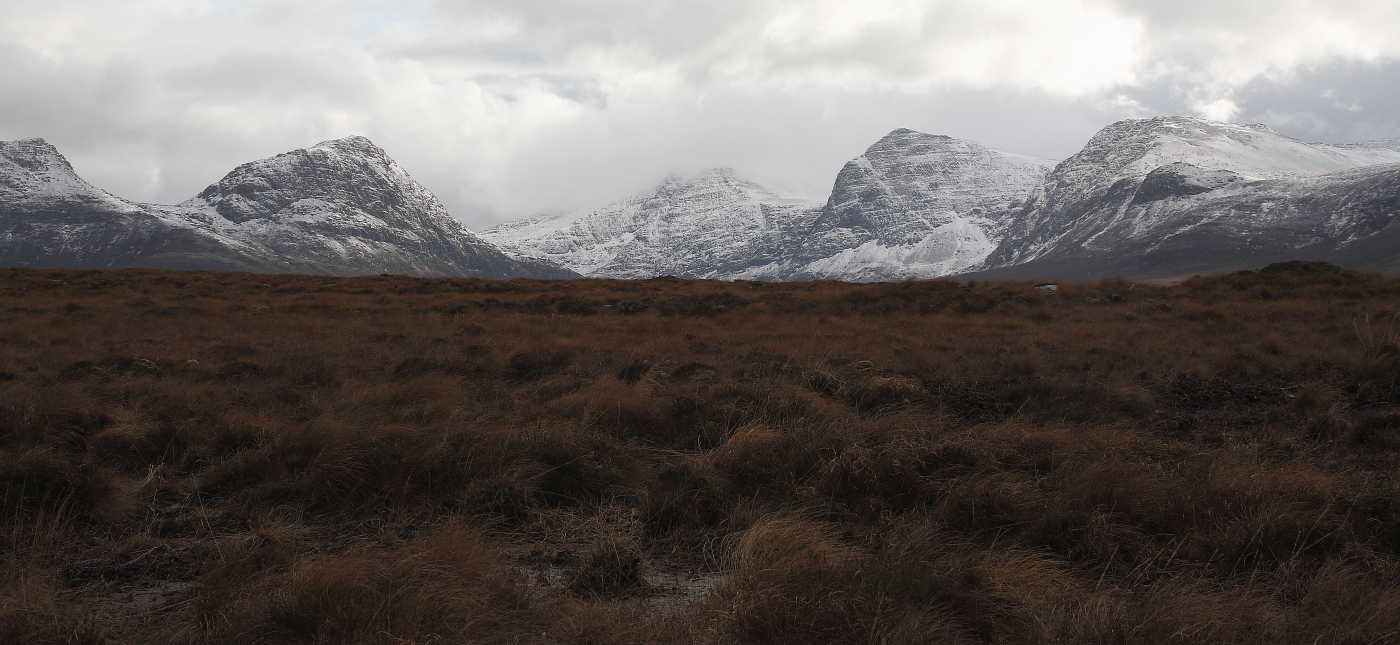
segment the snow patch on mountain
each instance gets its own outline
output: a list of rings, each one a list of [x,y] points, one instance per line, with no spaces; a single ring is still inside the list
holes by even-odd
[[[955,219],[935,228],[916,243],[887,246],[876,240],[870,240],[853,249],[847,249],[828,257],[808,263],[798,272],[805,276],[857,282],[884,281],[953,274],[966,267],[976,265],[995,247],[995,243],[987,238],[985,220]]]

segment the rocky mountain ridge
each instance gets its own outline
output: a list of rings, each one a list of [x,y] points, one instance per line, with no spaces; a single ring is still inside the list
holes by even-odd
[[[509,257],[452,218],[438,200],[367,138],[345,137],[242,165],[193,198],[175,206],[143,204],[121,199],[82,180],[56,148],[41,139],[0,142],[0,265],[81,268],[149,268],[232,270],[340,275],[387,273],[428,276],[521,277],[560,278],[576,274],[547,263]]]

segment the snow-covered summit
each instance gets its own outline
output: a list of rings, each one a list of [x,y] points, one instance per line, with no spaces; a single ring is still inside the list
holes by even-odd
[[[421,225],[424,217],[446,224],[451,218],[435,197],[411,177],[381,149],[365,137],[354,136],[324,142],[239,166],[182,206],[197,208],[211,207],[227,220],[238,223],[284,215],[292,218],[308,210],[327,210],[327,204],[334,202],[367,212],[411,216]]]
[[[992,149],[978,143],[898,128],[869,147],[865,153],[847,163],[838,175],[821,217],[803,241],[801,250],[789,261],[795,277],[870,281],[946,275],[980,263],[995,246],[1007,224],[1007,218],[1045,178],[1055,162]]]
[[[838,176],[828,202],[829,218],[834,225],[864,227],[885,242],[916,242],[928,231],[960,217],[998,218],[1016,206],[1045,176],[1056,162],[996,150],[971,141],[899,128],[879,140],[860,156],[847,163]]]
[[[483,232],[483,236],[514,255],[548,259],[590,277],[643,278],[664,275],[699,278],[729,277],[779,253],[793,231],[815,216],[821,205],[782,188],[761,182],[733,168],[715,168],[687,178],[669,178],[655,188],[591,212],[539,216],[503,224]]]
[[[52,145],[40,137],[0,142],[0,208],[22,204],[34,205],[74,199],[103,202],[117,209],[128,203],[97,188],[79,177],[65,157]]]

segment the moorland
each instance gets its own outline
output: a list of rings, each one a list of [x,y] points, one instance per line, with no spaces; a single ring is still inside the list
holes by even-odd
[[[371,276],[353,278],[139,270],[0,270],[0,642],[11,643],[1290,643],[1400,643],[1400,278],[1298,262],[1165,286],[1116,280],[1041,287],[1031,282],[780,283],[655,280],[498,281]]]

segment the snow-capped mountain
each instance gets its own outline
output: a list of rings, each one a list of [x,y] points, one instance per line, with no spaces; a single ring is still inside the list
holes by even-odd
[[[576,274],[550,264],[510,258],[451,217],[436,198],[366,138],[347,137],[242,165],[194,198],[175,206],[141,204],[118,198],[83,181],[55,148],[39,138],[0,143],[0,265],[87,268],[147,267],[151,268],[237,270],[344,275],[379,273],[493,277],[569,277]]]
[[[363,137],[338,139],[241,166],[190,200],[174,206],[140,204],[115,197],[84,182],[54,148],[38,138],[0,143],[0,265],[112,268],[129,266],[339,274],[398,273],[417,275],[647,278],[662,275],[724,279],[877,281],[937,277],[1090,279],[1118,275],[1140,279],[1255,267],[1281,260],[1310,258],[1400,274],[1400,140],[1338,145],[1303,143],[1259,125],[1233,125],[1185,116],[1116,122],[1097,133],[1079,153],[1059,163],[994,150],[976,143],[900,129],[882,138],[841,169],[825,204],[727,168],[686,179],[671,178],[652,190],[591,212],[539,216],[502,224],[478,236],[450,217],[441,204],[380,149]]]
[[[888,134],[843,168],[826,203],[809,201],[722,168],[688,180],[670,179],[652,191],[585,214],[543,216],[505,223],[482,234],[512,254],[548,259],[590,276],[638,278],[668,275],[711,278],[776,280],[830,278],[857,282],[945,275],[980,263],[995,246],[1007,224],[1006,218],[1054,166],[1053,162],[998,151],[970,142],[901,129]]]
[[[644,278],[667,275],[690,278],[731,279],[785,254],[798,235],[820,214],[820,203],[760,182],[732,169],[711,169],[689,179],[669,178],[655,189],[587,213],[541,216],[506,223],[484,231],[483,236],[508,252],[521,257],[545,258],[587,276],[619,278]]]
[[[853,281],[882,281],[915,277],[928,278],[956,273],[981,263],[998,242],[1009,223],[1008,217],[1018,211],[1027,195],[1043,181],[1055,162],[995,150],[970,141],[900,129],[888,134],[842,168],[820,216],[803,236],[799,250],[779,264],[788,271],[774,271],[772,277],[805,279],[826,278]]]
[[[1079,153],[1059,164],[1017,215],[998,246],[976,270],[987,277],[1056,277],[1074,280],[1117,275],[1144,278],[1253,267],[1284,259],[1338,259],[1354,266],[1381,268],[1400,253],[1361,243],[1392,225],[1400,208],[1400,140],[1345,145],[1308,144],[1276,133],[1263,125],[1234,125],[1183,116],[1117,122],[1099,131]]]

